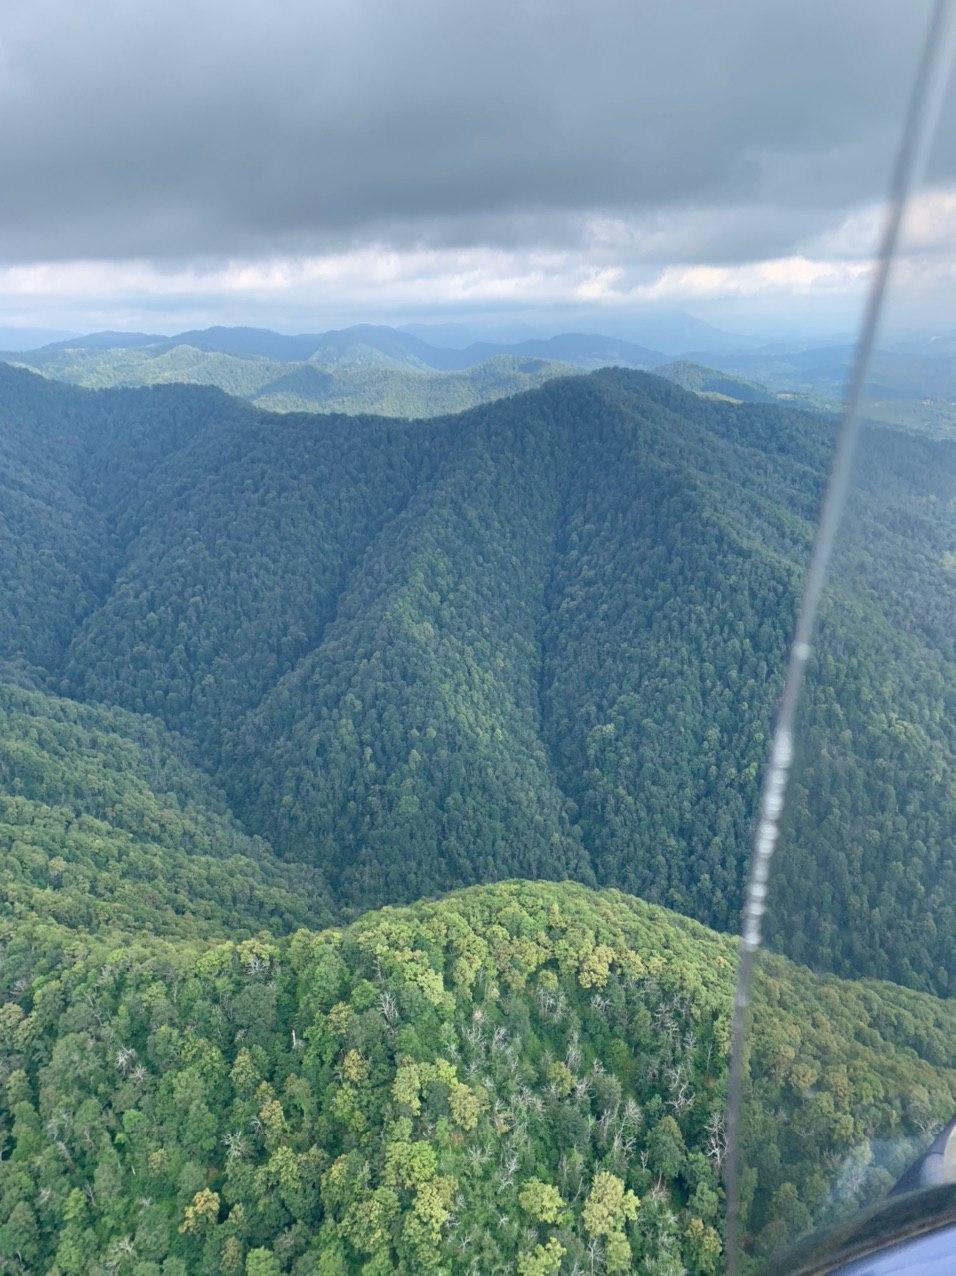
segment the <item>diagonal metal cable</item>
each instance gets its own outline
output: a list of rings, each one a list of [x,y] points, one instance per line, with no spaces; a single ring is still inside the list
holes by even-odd
[[[794,723],[824,584],[846,498],[859,429],[864,389],[909,196],[921,175],[942,104],[952,52],[953,0],[935,0],[921,51],[890,184],[885,220],[847,388],[829,480],[825,491],[800,604],[762,790],[743,917],[733,1018],[727,1106],[727,1150],[725,1163],[727,1271],[734,1276],[739,1264],[739,1207],[740,1127],[749,1008],[756,955],[760,946],[770,867],[779,833],[793,753]]]

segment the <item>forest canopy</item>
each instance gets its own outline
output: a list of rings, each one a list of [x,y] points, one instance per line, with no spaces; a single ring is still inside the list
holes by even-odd
[[[114,936],[79,939],[50,924],[22,927],[7,942],[4,1056],[7,1062],[4,1115],[12,1141],[3,1178],[1,1245],[30,1271],[160,1273],[551,1272],[579,1270],[714,1273],[721,1267],[723,1104],[735,942],[656,906],[571,884],[512,883],[473,889],[433,903],[369,914],[346,929],[203,943]],[[945,1117],[956,1100],[953,1005],[888,985],[819,979],[779,959],[764,992],[779,1003],[753,1042],[759,1114],[745,1194],[754,1244],[764,1254],[802,1228],[829,1189],[828,1175],[852,1152],[864,1162],[851,1190],[860,1203],[884,1189],[902,1168],[923,1123]],[[875,1128],[897,1140],[888,1161],[867,1141]]]
[[[16,1272],[148,1276],[383,1276],[385,1272],[716,1273],[723,1267],[723,1117],[736,932],[767,736],[832,442],[828,419],[622,369],[566,379],[456,415],[420,420],[266,412],[210,388],[180,385],[88,391],[0,365],[0,1138],[0,1261]],[[881,1194],[954,1107],[952,968],[952,576],[949,492],[956,460],[953,443],[872,427],[812,662],[768,937],[776,952],[761,968],[749,1073],[743,1198],[747,1249],[767,1257],[818,1218]]]
[[[5,552],[0,559],[3,658],[37,689],[154,718],[188,744],[246,831],[323,877],[342,915],[505,876],[568,878],[625,889],[727,931],[736,930],[762,759],[832,438],[828,420],[772,405],[706,401],[650,374],[617,370],[557,381],[531,393],[430,422],[263,413],[207,388],[176,386],[91,393],[0,367]],[[826,882],[826,910],[802,937],[774,931],[776,945],[809,963],[945,993],[949,983],[956,888],[945,844],[955,821],[952,785],[953,588],[948,501],[956,445],[877,428],[868,432],[855,535],[842,549],[839,588],[829,600],[807,701],[806,765],[794,790],[787,864],[777,895],[810,918]]]

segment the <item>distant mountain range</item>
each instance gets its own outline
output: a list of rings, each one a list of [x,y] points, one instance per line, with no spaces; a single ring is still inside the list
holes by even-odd
[[[324,365],[370,362],[437,371],[463,370],[497,355],[561,360],[580,366],[605,366],[609,364],[645,368],[664,361],[663,353],[628,341],[592,334],[571,333],[544,339],[531,339],[515,343],[478,341],[461,348],[437,346],[410,332],[380,325],[363,324],[323,333],[288,335],[265,329],[242,327],[220,327],[182,332],[171,337],[144,333],[100,332],[53,342],[30,353],[30,362],[40,364],[49,357],[65,350],[150,349],[157,356],[181,346],[243,358],[262,358],[286,362],[308,361]]]
[[[8,356],[9,360],[51,378],[92,389],[173,384],[211,385],[271,411],[310,411],[341,412],[353,415],[369,412],[396,417],[427,417],[458,411],[537,387],[548,380],[577,371],[569,365],[551,361],[500,355],[461,371],[441,372],[402,364],[365,347],[363,359],[354,348],[352,360],[326,364],[259,357],[243,357],[184,344],[171,346],[87,347],[57,346],[29,355]]]
[[[458,349],[433,346],[412,334],[383,326],[359,325],[322,334],[287,335],[255,328],[214,328],[164,337],[155,334],[103,332],[59,341],[29,352],[10,352],[7,360],[56,379],[90,388],[185,383],[212,385],[272,411],[335,411],[353,414],[368,412],[400,417],[429,417],[462,410],[533,388],[560,375],[612,365],[646,368],[663,361],[659,353],[618,339],[589,334],[568,334],[543,340],[531,339],[514,344],[482,342]]]
[[[742,376],[751,377],[773,388],[803,388],[809,391],[830,393],[835,396],[842,394],[854,352],[850,345],[820,347],[785,353],[773,353],[760,350],[728,356],[722,361],[725,370]],[[956,398],[956,348],[925,346],[909,350],[880,350],[875,353],[869,376],[870,394],[878,398],[941,397],[951,399]]]
[[[12,349],[2,358],[60,380],[92,388],[185,382],[212,385],[270,410],[368,412],[393,416],[426,417],[463,409],[531,389],[556,376],[614,366],[653,371],[698,394],[747,402],[783,401],[823,411],[838,411],[854,349],[847,343],[801,348],[782,343],[732,348],[728,339],[673,361],[660,350],[615,336],[577,332],[512,341],[467,340],[469,329],[458,325],[405,328],[363,324],[321,333],[290,335],[253,327],[216,327],[170,335],[105,331],[61,339],[32,350]],[[866,411],[869,417],[938,436],[956,432],[956,335],[944,333],[880,350],[874,358]],[[682,330],[687,338],[704,336],[689,319]],[[661,345],[672,346],[675,330],[670,330]]]
[[[946,336],[905,343],[900,347],[875,351],[871,362],[866,395],[866,414],[873,419],[906,426],[922,432],[953,437],[956,432],[956,336]],[[853,345],[845,344],[786,351],[772,349],[738,352],[722,358],[720,367],[730,374],[761,384],[779,398],[794,398],[808,405],[834,411],[840,406],[854,353]]]

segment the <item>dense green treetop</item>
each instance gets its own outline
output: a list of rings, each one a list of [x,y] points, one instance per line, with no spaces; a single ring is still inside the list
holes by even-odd
[[[347,929],[214,944],[110,937],[79,940],[48,924],[19,928],[7,939],[3,1012],[6,1135],[0,1252],[34,1271],[175,1276],[184,1273],[573,1272],[599,1261],[608,1272],[714,1273],[720,1270],[724,1085],[735,948],[732,940],[645,902],[567,884],[513,883],[472,889],[441,901],[367,915]],[[956,1097],[952,1005],[888,985],[817,978],[777,958],[759,990],[777,1009],[752,1042],[759,1077],[745,1191],[749,1240],[762,1253],[805,1225],[807,1210],[822,1205],[835,1169],[852,1153],[861,1170],[847,1189],[862,1203],[903,1167],[920,1129],[949,1112]]]

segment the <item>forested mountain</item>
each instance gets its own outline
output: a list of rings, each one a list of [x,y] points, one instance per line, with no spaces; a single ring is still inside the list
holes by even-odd
[[[8,357],[10,361],[40,371],[46,376],[90,388],[190,383],[213,386],[272,411],[327,411],[425,417],[459,411],[541,385],[546,381],[574,371],[569,365],[526,357],[499,355],[460,372],[436,372],[424,365],[414,367],[389,359],[373,349],[349,348],[349,361],[325,364],[222,352],[193,346],[184,340],[173,345],[146,343],[120,347],[63,347]]]
[[[423,418],[457,412],[537,387],[557,377],[571,375],[575,370],[567,364],[535,358],[497,355],[460,372],[430,373],[372,366],[344,365],[329,371],[310,364],[298,366],[263,384],[251,399],[257,406],[273,411],[322,411],[355,414],[362,413]]]
[[[283,860],[317,869],[345,914],[499,877],[567,877],[628,890],[728,931],[736,930],[760,766],[832,437],[830,422],[774,406],[706,401],[654,376],[621,370],[555,381],[532,393],[431,422],[264,413],[209,389],[176,386],[92,393],[1,369],[4,658],[43,691],[148,715],[187,740],[246,830],[266,840]],[[827,903],[810,935],[774,934],[779,946],[806,961],[942,992],[948,985],[951,734],[945,699],[953,681],[946,490],[954,465],[953,445],[874,428],[868,432],[859,534],[843,549],[840,595],[824,626],[806,738],[814,743],[797,786],[792,842],[780,888],[808,916],[825,881]]]
[[[216,328],[185,332],[169,339],[151,334],[102,332],[54,343],[38,349],[3,356],[8,362],[40,371],[43,375],[92,389],[186,383],[214,386],[271,411],[324,411],[409,417],[429,417],[452,413],[530,389],[582,367],[589,369],[614,364],[647,368],[661,358],[654,351],[612,338],[577,333],[517,343],[473,343],[463,350],[436,346],[406,332],[384,326],[357,325],[340,331],[292,336],[254,328]]]
[[[716,1273],[722,1268],[722,1119],[735,943],[696,922],[735,932],[766,737],[832,441],[832,421],[707,388],[707,371],[678,366],[698,394],[646,373],[617,370],[557,379],[521,395],[431,420],[270,412],[201,385],[89,391],[0,365],[0,1263],[6,1271],[91,1276],[324,1276],[435,1271]],[[743,1191],[747,1248],[765,1256],[841,1203],[881,1194],[956,1101],[953,1003],[936,999],[951,979],[952,672],[951,442],[871,427],[811,673],[769,939],[803,966],[772,956],[761,969],[750,1058]],[[513,876],[571,881],[483,885],[407,909],[362,910]]]
[[[447,1272],[514,1273],[525,1276],[589,1270],[703,1276],[720,1271],[725,1067],[735,949],[733,941],[650,904],[573,885],[521,883],[474,888],[439,902],[370,914],[346,929],[205,943],[144,938],[115,928],[96,939],[41,920],[8,933],[2,979],[4,1173],[0,1179],[0,1252],[13,1270],[80,1276],[183,1276],[194,1271],[253,1276]],[[848,1191],[858,1203],[882,1192],[903,1166],[922,1127],[948,1116],[956,1099],[956,1073],[946,1065],[954,1029],[952,1004],[885,984],[818,979],[778,958],[760,995],[774,1002],[774,1016],[759,1015],[751,1056],[758,1075],[744,1192],[747,1234],[758,1254],[768,1254],[827,1203],[828,1179],[852,1152],[868,1150]],[[893,1137],[892,1151],[868,1141],[875,1130]]]
[[[37,367],[67,351],[147,348],[156,357],[181,347],[246,359],[263,359],[279,362],[311,362],[324,367],[363,365],[385,366],[415,370],[461,371],[498,356],[523,359],[536,358],[594,368],[613,364],[646,368],[664,359],[656,350],[617,338],[585,333],[569,333],[549,338],[509,342],[474,341],[464,347],[446,347],[408,331],[382,325],[360,324],[323,333],[288,335],[265,329],[242,327],[220,327],[182,332],[171,337],[147,334],[102,332],[51,343],[28,354]]]
[[[336,411],[404,416],[438,416],[532,388],[573,368],[588,370],[614,366],[651,370],[697,393],[752,402],[784,401],[815,410],[839,412],[852,353],[849,345],[758,347],[741,339],[736,349],[726,341],[668,363],[658,350],[618,338],[588,333],[566,333],[551,338],[442,344],[443,328],[397,329],[382,325],[361,324],[323,333],[288,335],[264,329],[222,327],[188,331],[169,337],[143,333],[100,332],[56,342],[23,352],[19,347],[0,358],[88,388],[187,382],[212,385],[274,411]],[[866,399],[867,416],[936,437],[956,437],[956,369],[949,339],[944,335],[933,341],[911,341],[876,353]]]
[[[0,683],[0,899],[5,920],[28,926],[46,920],[91,933],[151,933],[188,938],[222,938],[251,934],[264,927],[280,933],[300,925],[327,925],[332,915],[322,877],[310,866],[281,862],[267,844],[242,832],[212,780],[188,761],[188,749],[155,722],[114,709],[82,705]]]
[[[564,350],[569,362],[523,354],[494,353],[458,372],[437,372],[416,358],[392,357],[388,349],[355,343],[319,351],[313,359],[298,361],[242,352],[242,343],[230,354],[207,345],[191,346],[192,333],[167,343],[133,334],[122,345],[110,346],[108,341],[123,334],[102,333],[88,339],[85,345],[62,344],[9,357],[9,361],[62,381],[94,389],[184,383],[214,386],[271,411],[326,411],[426,418],[463,410],[536,387],[551,379],[575,373],[574,364],[597,367],[634,362],[605,338],[581,338],[580,348],[571,337],[499,348],[503,351],[528,348]],[[775,402],[775,396],[760,385],[691,362],[677,361],[654,367],[654,373],[705,397],[719,397],[742,402]]]
[[[690,361],[680,360],[656,366],[653,370],[655,374],[670,380],[686,389],[707,397],[722,398],[742,402],[775,402],[775,397],[767,390],[758,384],[740,379]]]

